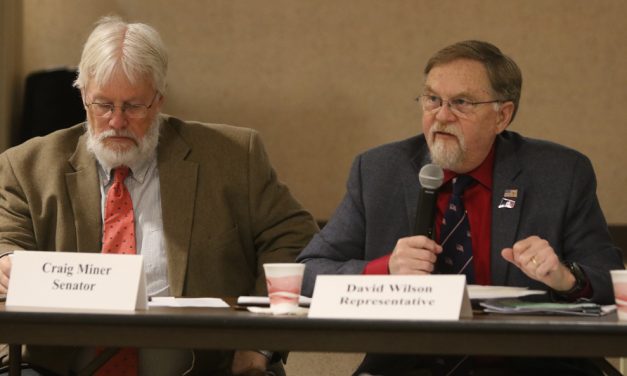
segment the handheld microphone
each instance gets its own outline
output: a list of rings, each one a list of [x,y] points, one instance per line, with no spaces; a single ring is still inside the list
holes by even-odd
[[[420,169],[419,176],[421,187],[419,194],[416,216],[415,235],[423,235],[432,238],[434,225],[435,211],[437,199],[437,191],[443,182],[444,176],[442,168],[434,164],[427,164]]]

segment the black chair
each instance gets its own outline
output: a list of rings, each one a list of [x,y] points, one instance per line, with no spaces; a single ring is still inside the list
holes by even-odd
[[[21,126],[15,131],[14,144],[19,144],[33,137],[42,136],[57,130],[85,121],[86,116],[79,90],[72,86],[77,74],[76,69],[60,68],[49,70],[33,72],[27,76],[26,81]]]

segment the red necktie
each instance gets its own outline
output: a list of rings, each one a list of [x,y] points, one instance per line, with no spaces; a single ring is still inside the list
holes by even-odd
[[[130,194],[123,182],[129,173],[129,168],[125,166],[120,166],[114,170],[114,180],[107,194],[105,208],[105,212],[102,253],[136,254],[135,243],[134,216],[132,201]]]
[[[136,254],[134,218],[133,206],[130,194],[124,183],[125,178],[129,175],[129,167],[121,166],[114,170],[113,182],[106,196],[103,236],[102,253]],[[138,374],[138,353],[136,348],[122,348],[106,363],[96,372],[94,376],[134,376]]]

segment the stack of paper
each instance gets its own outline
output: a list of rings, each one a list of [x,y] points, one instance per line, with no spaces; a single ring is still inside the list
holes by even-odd
[[[467,286],[469,298],[473,300],[479,300],[503,298],[516,298],[531,295],[546,294],[546,291],[540,290],[531,290],[525,287],[497,286],[471,285]]]
[[[228,308],[229,306],[226,302],[221,299],[217,298],[188,298],[166,297],[152,297],[148,303],[149,307],[191,307]]]
[[[561,303],[543,302],[528,302],[518,299],[492,299],[480,303],[485,312],[501,313],[506,314],[539,314],[562,315],[598,316],[611,312],[611,307],[605,308],[595,303],[589,302]]]
[[[265,296],[239,296],[237,300],[237,305],[247,306],[251,306],[249,305],[256,306],[254,305],[261,306],[269,306],[270,302],[269,297]],[[299,305],[307,307],[311,304],[311,298],[301,295],[299,298]]]

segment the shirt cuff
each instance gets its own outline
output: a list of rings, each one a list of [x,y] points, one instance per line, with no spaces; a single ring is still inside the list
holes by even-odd
[[[579,293],[574,295],[573,298],[577,299],[584,298],[588,298],[592,297],[593,293],[591,285],[589,280],[587,278],[586,280],[586,284],[585,286]]]
[[[577,264],[573,262],[566,262],[565,264],[574,276],[576,281],[575,284],[571,290],[563,292],[564,291],[556,291],[557,295],[563,300],[571,301],[575,301],[579,299],[592,297],[593,292],[590,280],[586,274],[581,267]]]
[[[557,293],[563,300],[572,301],[576,301],[579,299],[585,298],[587,299],[592,297],[593,293],[591,284],[588,278],[586,276],[586,279],[584,287],[580,290],[574,293],[570,294],[560,294],[558,291]]]
[[[7,252],[0,254],[0,258],[10,255],[14,253],[13,251],[9,251],[11,252]]]
[[[390,254],[371,261],[367,264],[362,273],[366,275],[386,275],[390,274],[388,265],[391,254]]]

